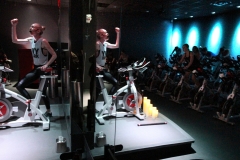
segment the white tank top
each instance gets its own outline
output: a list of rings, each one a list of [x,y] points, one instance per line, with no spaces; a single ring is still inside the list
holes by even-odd
[[[96,56],[96,63],[101,66],[105,66],[106,61],[107,47],[107,42],[101,43],[102,42],[97,42],[96,44],[96,48],[98,52]]]
[[[34,65],[43,65],[47,63],[48,62],[48,51],[44,51],[47,53],[46,55],[43,54],[43,50],[45,50],[41,47],[42,43],[42,39],[44,38],[40,38],[36,43],[34,40],[34,38],[33,38],[30,40],[31,44],[31,48],[33,60]]]

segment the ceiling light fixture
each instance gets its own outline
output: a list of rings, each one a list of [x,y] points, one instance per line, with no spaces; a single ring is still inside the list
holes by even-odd
[[[178,18],[173,18],[176,20]]]
[[[190,16],[190,18],[193,18],[193,16]]]
[[[28,0],[26,1],[30,1],[32,0]]]
[[[215,12],[211,12],[211,14],[215,14]]]
[[[227,1],[220,0],[216,1],[214,3],[210,3],[210,5],[212,5],[220,7],[226,5],[228,5],[232,3],[231,1]]]
[[[236,8],[240,8],[240,6],[236,6]]]

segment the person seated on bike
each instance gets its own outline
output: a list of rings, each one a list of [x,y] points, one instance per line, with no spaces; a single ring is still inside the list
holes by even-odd
[[[107,55],[106,60],[106,64],[108,65],[106,65],[108,69],[109,72],[113,75],[114,75],[116,64],[116,60],[114,56],[113,57],[113,52],[109,52]]]
[[[197,63],[196,67],[200,67],[200,64],[202,56],[200,51],[198,47],[197,46],[193,46],[192,49],[193,54],[194,52],[194,58],[198,60],[197,62],[198,64]],[[202,80],[198,79],[198,83],[199,82]],[[196,77],[199,77],[195,75],[193,75]],[[193,76],[192,78],[194,78]]]
[[[190,75],[193,70],[195,70],[199,65],[200,67],[200,61],[195,57],[193,52],[189,50],[189,46],[188,44],[184,44],[182,47],[182,48],[184,52],[184,53],[181,58],[181,60],[177,63],[181,64],[184,63],[184,67],[183,68],[185,72],[184,73],[184,81],[187,82],[188,82],[189,78]],[[194,83],[197,88],[201,86],[200,85],[195,75],[193,73],[192,75],[192,79]]]
[[[205,56],[210,58],[216,56],[213,54],[214,53],[210,51],[206,48],[208,47],[203,47],[201,50],[202,56],[205,57]]]
[[[166,63],[167,61],[161,54],[157,53],[154,57],[156,62],[156,64],[154,64],[154,66],[151,76],[148,78],[147,83],[146,85],[149,86],[153,85],[154,82],[154,85],[158,86],[162,79],[163,77],[164,79],[165,74],[162,73],[166,73],[165,70]]]
[[[116,40],[115,44],[110,44],[112,43],[107,42],[109,38],[108,37],[109,34],[108,33],[105,29],[98,29],[97,32],[97,39],[98,39],[96,43],[96,70],[99,74],[103,75],[103,80],[104,80],[112,84],[112,88],[110,90],[109,94],[112,95],[117,91],[117,80],[104,68],[106,61],[107,52],[107,48],[112,49],[120,48],[119,47],[120,29],[116,27],[115,30],[117,37],[116,35]],[[101,90],[101,88],[98,79],[96,81],[97,85],[96,86],[96,100]]]
[[[200,52],[198,47],[197,46],[193,46],[192,49],[193,54],[194,52],[194,58],[197,58],[200,62],[201,56],[201,52]]]
[[[31,45],[32,57],[33,59],[34,67],[24,78],[19,81],[16,87],[19,92],[23,96],[27,99],[31,99],[30,95],[25,88],[30,84],[39,79],[41,75],[45,74],[46,69],[54,62],[57,57],[57,55],[47,40],[48,39],[42,38],[42,36],[43,32],[46,28],[38,23],[34,23],[30,26],[29,31],[29,32],[31,36],[23,39],[18,39],[16,29],[18,23],[18,19],[13,19],[11,20],[12,28],[12,42],[18,44],[29,44]],[[46,106],[47,111],[43,114],[47,117],[51,117],[52,113],[50,107],[50,103],[49,99],[46,94],[47,85],[46,81],[43,91],[43,100]],[[51,54],[51,58],[49,60],[48,57],[49,54]]]
[[[214,85],[215,87],[219,85],[221,81],[219,75],[219,74],[221,71],[221,69],[226,68],[223,66],[227,65],[228,66],[232,64],[232,60],[230,55],[230,51],[229,49],[225,49],[225,47],[221,47],[219,52],[217,56],[216,55],[216,60],[218,60],[214,63],[213,64],[212,70],[215,80]]]

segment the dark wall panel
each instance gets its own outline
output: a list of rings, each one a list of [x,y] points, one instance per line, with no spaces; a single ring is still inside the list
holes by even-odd
[[[134,15],[126,15],[119,13],[98,13],[97,16],[97,28],[104,28],[110,33],[109,40],[110,43],[115,43],[116,35],[114,28],[119,26],[121,29],[120,50],[123,50],[128,54],[133,57],[137,59],[141,58],[145,56],[152,59],[156,53],[168,54],[169,50],[168,49],[169,45],[167,39],[168,39],[167,35],[173,24],[169,21],[164,20],[157,17],[145,17],[143,16],[137,17]],[[119,50],[114,50],[113,53],[118,56]]]
[[[197,37],[199,41],[199,45],[198,46],[206,47],[211,51],[216,54],[218,54],[219,49],[223,46],[228,49],[229,49],[232,56],[236,58],[236,55],[240,54],[240,52],[238,52],[234,51],[234,48],[238,46],[232,46],[232,44],[234,33],[237,27],[240,23],[240,11],[233,11],[235,12],[231,12],[223,14],[200,18],[196,18],[184,20],[174,21],[174,25],[173,28],[178,27],[180,28],[181,33],[182,37],[180,41],[183,43],[186,43],[187,35],[187,34],[189,30],[192,25],[197,24],[200,35],[201,36]],[[211,45],[209,42],[209,36],[211,31],[213,27],[216,22],[219,22],[221,30],[221,36],[220,43],[220,47],[214,50],[209,49]]]

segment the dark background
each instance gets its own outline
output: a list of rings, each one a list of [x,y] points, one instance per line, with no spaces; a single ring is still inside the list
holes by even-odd
[[[109,43],[115,43],[116,38],[115,27],[121,27],[121,33],[120,48],[112,51],[117,59],[121,50],[123,50],[136,59],[146,56],[147,58],[152,59],[156,53],[161,53],[167,57],[175,46],[171,46],[171,42],[169,38],[170,37],[175,26],[180,26],[180,30],[182,37],[180,46],[185,43],[186,38],[189,28],[193,24],[198,24],[199,34],[200,32],[199,43],[202,47],[207,46],[207,39],[212,25],[217,19],[221,19],[223,26],[223,37],[220,45],[229,48],[231,54],[231,43],[234,30],[238,24],[240,12],[238,9],[233,12],[230,12],[218,15],[213,15],[205,17],[174,20],[167,20],[155,15],[155,16],[127,14],[116,12],[118,13],[98,12],[96,14],[96,29],[103,28],[107,29],[110,35]],[[14,18],[19,18],[19,23],[17,27],[17,33],[19,38],[25,38],[29,36],[28,29],[32,23],[37,22],[47,27],[42,36],[50,42],[56,42],[60,39],[62,43],[69,43],[69,8],[61,8],[61,34],[60,32],[61,37],[58,36],[58,31],[59,27],[58,24],[59,12],[57,6],[35,5],[31,4],[11,3],[2,3],[2,0],[0,3],[0,22],[1,26],[0,35],[0,44],[8,56],[13,62],[10,67],[15,71],[11,76],[11,80],[17,80],[19,75],[18,52],[18,48],[29,48],[29,46],[16,45],[11,42],[11,27],[10,20]],[[95,33],[84,31],[86,35],[88,34],[93,37]],[[87,72],[89,65],[86,59],[86,65],[85,72]],[[88,58],[92,53],[87,53],[86,57]],[[76,22],[79,15],[75,15]],[[87,76],[85,81],[89,81]],[[239,53],[233,53],[234,56]],[[82,51],[75,51],[80,53]]]

